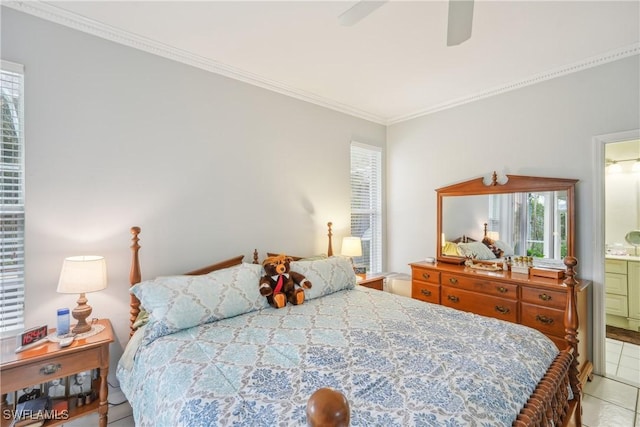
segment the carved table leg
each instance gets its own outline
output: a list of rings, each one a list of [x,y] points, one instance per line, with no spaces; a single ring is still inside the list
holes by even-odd
[[[99,402],[99,427],[107,427],[108,415],[108,384],[107,382],[108,368],[103,366],[100,370],[100,375]]]

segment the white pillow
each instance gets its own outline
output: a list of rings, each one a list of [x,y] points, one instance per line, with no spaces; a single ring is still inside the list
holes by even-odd
[[[505,242],[500,240],[495,240],[493,244],[495,246],[503,251],[503,257],[506,256],[512,256],[516,253],[514,253],[514,248]]]
[[[290,270],[302,274],[311,282],[312,286],[310,289],[304,289],[306,299],[310,300],[342,290],[355,288],[356,282],[356,277],[350,260],[345,257],[335,256],[324,259],[292,261],[290,265]]]
[[[495,255],[484,243],[480,242],[472,242],[468,243],[458,243],[459,252],[461,256],[470,257],[479,260],[485,260],[496,259]]]
[[[161,277],[139,283],[132,287],[131,291],[139,300],[149,315],[149,320],[145,329],[144,343],[149,343],[161,336],[170,334],[180,330],[269,307],[267,301],[259,292],[259,281],[264,271],[262,265],[244,263],[239,265],[215,271],[204,275],[194,276],[179,276]]]

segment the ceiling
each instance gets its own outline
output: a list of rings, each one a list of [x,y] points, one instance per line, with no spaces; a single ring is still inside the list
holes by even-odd
[[[341,26],[337,17],[356,1],[262,1],[101,1],[2,2],[8,6],[100,36],[279,92],[383,124],[391,124],[632,55],[640,55],[640,1],[497,1],[475,0],[472,38],[458,46],[446,47],[448,2],[444,1],[388,1],[354,26]]]

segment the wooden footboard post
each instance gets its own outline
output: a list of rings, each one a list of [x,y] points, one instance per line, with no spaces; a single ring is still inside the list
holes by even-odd
[[[141,274],[138,254],[140,247],[138,243],[139,241],[138,236],[141,230],[140,227],[135,226],[130,229],[132,236],[132,240],[133,244],[131,245],[132,255],[131,269],[129,277],[130,281],[130,286],[133,286],[141,281]],[[139,313],[140,300],[132,294],[130,294],[130,337],[134,334],[135,330],[133,325]]]
[[[575,402],[575,424],[581,427],[581,411],[582,385],[579,379],[578,362],[579,353],[578,352],[578,333],[579,321],[578,316],[576,286],[578,283],[575,278],[575,267],[577,264],[577,259],[573,257],[566,257],[564,261],[567,277],[563,282],[567,289],[567,299],[564,322],[565,330],[565,340],[569,343],[573,350],[573,358],[569,372],[569,379]]]
[[[350,423],[350,411],[349,404],[345,396],[339,391],[329,388],[320,388],[314,392],[308,400],[306,408],[307,424],[310,427],[348,427]]]

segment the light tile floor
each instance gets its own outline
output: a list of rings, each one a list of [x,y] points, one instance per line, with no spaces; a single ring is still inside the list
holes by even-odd
[[[594,376],[593,380],[587,383],[584,388],[582,421],[584,427],[640,427],[640,405],[639,388],[608,378],[598,376]]]
[[[640,427],[640,346],[613,340],[607,339],[606,347],[607,377],[596,376],[585,385],[583,400],[583,414],[582,418],[584,427]],[[109,427],[135,427],[130,406],[126,401],[119,405],[111,405],[109,411]],[[65,427],[87,427],[97,425],[97,415],[93,414],[66,424]]]
[[[618,379],[621,381],[640,388],[640,346],[607,338],[606,341],[606,376],[613,379]]]

